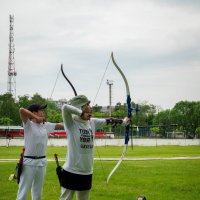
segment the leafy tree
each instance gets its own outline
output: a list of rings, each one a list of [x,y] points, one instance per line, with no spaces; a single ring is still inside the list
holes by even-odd
[[[200,102],[194,102],[184,101],[180,101],[174,106],[173,111],[173,122],[177,124],[180,128],[181,129],[185,130],[187,137],[194,137],[196,128],[200,126]]]
[[[29,105],[30,107],[31,101],[30,99],[29,96],[25,95],[23,96],[18,96],[18,103],[19,107],[28,108]]]
[[[164,110],[158,113],[157,114],[154,118],[153,121],[154,126],[157,125],[160,127],[160,131],[164,137],[165,135],[166,137],[166,132],[171,132],[173,130],[171,114],[171,110],[169,109],[165,110]]]
[[[57,123],[62,121],[61,107],[60,109],[57,104],[55,102],[51,101],[52,102],[48,101],[47,104],[48,105],[47,109],[48,107],[47,112],[47,117],[48,121],[54,122]]]
[[[93,112],[93,116],[99,118],[104,118],[108,117],[108,113],[98,112]]]
[[[20,124],[20,121],[18,113],[18,105],[19,104],[15,103],[14,97],[13,99],[12,94],[8,93],[4,93],[6,94],[0,95],[0,118],[8,119],[10,120],[6,120],[7,122],[5,123],[11,123],[8,125]],[[4,123],[4,120],[1,122]]]
[[[160,133],[164,133],[167,131],[171,131],[174,129],[174,125],[177,123],[176,130],[186,132],[186,137],[195,137],[195,133],[199,138],[200,116],[200,102],[180,101],[175,105],[173,109],[162,110],[156,114],[156,106],[149,104],[145,102],[139,104],[139,110],[136,115],[136,104],[132,101],[133,114],[132,121],[133,125],[137,125],[145,127],[144,131],[149,129],[149,127],[158,125]],[[15,101],[11,94],[7,93],[0,95],[0,124],[7,125],[17,125],[21,124],[18,111],[20,107],[27,108],[30,104],[35,103],[44,104],[48,104],[48,108],[45,112],[49,122],[58,122],[62,121],[61,109],[59,105],[55,102],[48,101],[39,94],[37,93],[30,97],[26,95],[18,97],[18,101]],[[127,107],[126,103],[122,104],[123,103],[118,102],[115,107],[112,113],[112,116],[118,118],[124,118],[127,114]],[[104,113],[100,112],[102,106],[95,105],[93,108],[93,116],[98,117],[108,117],[110,113]],[[118,130],[117,126],[114,131],[121,134],[121,130]],[[108,126],[105,128],[110,130]]]
[[[9,125],[13,123],[13,120],[7,117],[4,117],[0,118],[0,124],[3,125]]]
[[[39,94],[37,92],[36,95],[35,93],[31,99],[31,104],[35,103],[42,104],[47,104],[47,100],[45,98],[41,98],[43,97]]]
[[[153,124],[153,122],[154,116],[156,112],[156,108],[155,106],[151,104],[148,104],[145,102],[138,104],[138,108],[139,110],[137,114],[137,116],[135,112],[133,114],[133,120],[135,123],[135,125],[137,121],[138,123],[138,125],[141,126],[148,126]],[[134,108],[136,108],[136,105],[134,105]],[[134,111],[136,111],[135,109]]]
[[[92,107],[93,112],[100,112],[102,108],[102,106],[100,106],[96,104],[96,105]]]
[[[200,138],[200,127],[197,127],[195,131],[196,136],[199,138]]]
[[[119,101],[115,106],[114,111],[112,113],[112,117],[120,118],[124,118],[127,114],[127,105],[125,104],[121,104]]]
[[[150,131],[156,134],[158,134],[160,132],[160,128],[158,127],[154,127],[150,128]]]

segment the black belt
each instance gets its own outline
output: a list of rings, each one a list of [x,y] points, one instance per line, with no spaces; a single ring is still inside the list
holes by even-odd
[[[46,158],[46,156],[24,156],[24,158],[39,159]]]

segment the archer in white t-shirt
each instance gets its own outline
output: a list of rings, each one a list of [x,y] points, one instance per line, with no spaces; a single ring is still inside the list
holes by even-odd
[[[24,133],[25,149],[23,161],[23,169],[20,178],[17,196],[17,200],[25,200],[30,189],[31,188],[32,200],[41,200],[42,190],[44,177],[46,173],[46,151],[48,138],[48,134],[53,132],[55,128],[62,128],[64,127],[62,123],[55,123],[45,122],[45,114],[43,110],[48,106],[46,105],[32,104],[28,109],[20,108],[19,111],[20,117],[23,123],[24,129]]]

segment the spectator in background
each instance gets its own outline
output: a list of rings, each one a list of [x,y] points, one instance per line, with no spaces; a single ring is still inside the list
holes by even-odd
[[[6,146],[9,147],[10,141],[12,137],[11,134],[9,126],[7,129],[5,129],[6,142]]]

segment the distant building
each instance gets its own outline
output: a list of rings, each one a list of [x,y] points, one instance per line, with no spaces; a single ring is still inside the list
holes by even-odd
[[[109,106],[102,106],[100,112],[107,113],[105,112],[109,112]],[[111,110],[112,112],[115,108],[115,106],[111,106]]]
[[[48,101],[53,102],[61,109],[64,104],[68,102],[68,100],[66,99],[52,100],[54,99],[47,99]],[[109,112],[109,106],[100,106],[100,108],[99,112],[100,112],[104,113]],[[114,111],[115,107],[116,106],[111,106],[111,111]]]
[[[61,109],[64,104],[68,102],[67,101],[66,99],[52,100],[54,99],[47,99],[48,101],[53,102],[59,107],[57,108],[60,108]]]

